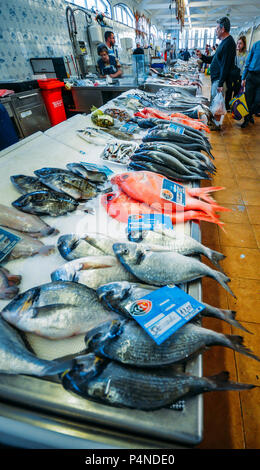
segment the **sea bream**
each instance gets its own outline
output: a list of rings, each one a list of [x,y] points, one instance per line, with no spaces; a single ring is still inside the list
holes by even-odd
[[[214,279],[235,298],[235,295],[227,284],[231,280],[222,272],[216,271],[200,261],[191,257],[182,255],[176,252],[168,251],[157,252],[150,250],[145,245],[129,243],[118,243],[113,246],[114,251],[118,259],[127,270],[142,282],[158,286],[163,286],[171,284],[180,284],[195,280],[206,276]]]
[[[97,294],[101,303],[106,307],[127,318],[132,318],[130,311],[130,305],[142,299],[158,288],[155,286],[124,281],[119,282],[113,282],[102,285],[97,289]],[[200,312],[199,316],[216,318],[226,322],[237,328],[250,333],[243,325],[236,320],[236,312],[231,310],[220,309],[201,301],[205,308]]]
[[[235,335],[226,335],[203,327],[191,322],[187,323],[176,331],[167,339],[159,345],[155,342],[141,326],[134,319],[121,319],[110,322],[106,322],[96,328],[87,332],[85,338],[86,348],[86,352],[91,352],[99,356],[122,363],[123,364],[136,367],[155,368],[186,362],[209,347],[220,346],[231,349],[237,352],[245,355],[260,362],[260,358],[254,354],[251,350],[244,346],[242,337]]]
[[[0,318],[0,374],[16,375],[21,374],[36,376],[43,376],[56,375],[64,371],[73,367],[73,360],[46,360],[39,358],[34,354],[28,350],[18,332],[8,324],[4,320]]]
[[[56,235],[58,232],[58,230],[50,226],[35,215],[24,213],[17,209],[13,207],[8,207],[0,203],[0,225],[4,227],[10,228],[27,234],[33,237],[42,237],[50,235]]]
[[[79,357],[72,369],[62,375],[62,384],[65,389],[82,397],[116,407],[123,407],[149,411],[159,409],[164,407],[168,407],[182,398],[196,395],[202,393],[213,391],[239,390],[246,390],[254,388],[254,384],[245,384],[228,381],[229,377],[228,372],[223,372],[217,375],[210,377],[198,377],[187,374],[181,374],[172,369],[167,368],[167,372],[159,371],[151,371],[127,367],[127,368],[120,364],[100,359],[93,354]]]
[[[69,282],[57,281],[34,287],[16,296],[1,312],[2,318],[22,331],[33,333],[40,336],[51,339],[61,339],[85,333],[92,328],[109,319],[113,319],[117,318],[117,314],[104,308],[99,301],[95,291],[84,285],[74,282]]]

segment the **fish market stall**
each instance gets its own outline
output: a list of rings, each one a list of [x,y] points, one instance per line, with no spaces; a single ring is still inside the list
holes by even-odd
[[[34,237],[33,250],[21,255],[18,242],[0,271],[10,286],[4,286],[3,293],[12,297],[0,299],[3,321],[0,338],[10,337],[11,343],[19,342],[11,365],[19,372],[9,374],[8,365],[3,364],[0,381],[1,416],[7,420],[25,421],[24,414],[30,417],[29,424],[47,433],[54,430],[66,436],[76,438],[82,447],[133,448],[185,448],[195,446],[203,439],[203,399],[196,380],[202,380],[206,389],[243,389],[243,385],[229,383],[226,377],[210,382],[203,378],[202,357],[197,348],[213,344],[221,344],[252,356],[223,335],[208,331],[208,341],[200,337],[195,346],[189,338],[201,330],[201,316],[182,326],[172,337],[184,347],[175,347],[170,338],[159,349],[128,313],[128,301],[138,301],[144,295],[176,283],[184,295],[190,295],[196,303],[202,301],[200,277],[210,275],[232,294],[227,284],[228,278],[222,273],[199,262],[200,253],[206,255],[216,267],[223,256],[200,245],[200,227],[195,221],[204,220],[221,224],[213,211],[222,207],[213,204],[209,194],[213,188],[199,188],[199,181],[208,177],[208,172],[215,171],[208,156],[200,154],[198,148],[210,154],[207,141],[197,128],[192,129],[183,122],[181,132],[183,150],[178,150],[178,123],[162,124],[164,117],[144,119],[137,115],[152,97],[140,91],[131,90],[88,115],[75,116],[43,133],[39,132],[0,153],[0,168],[5,176],[0,183],[2,211],[0,215],[0,225],[15,238],[18,228],[8,226],[12,220],[20,224],[19,231],[41,239],[39,247]],[[182,181],[179,189],[188,206],[186,211],[174,212],[172,220],[176,226],[157,235],[156,230],[149,229],[142,240],[130,239],[136,231],[129,224],[129,214],[156,214],[149,204],[161,200],[160,192],[150,190],[168,182],[166,170],[170,176]],[[173,399],[169,390],[170,398],[163,403],[171,373],[189,381],[189,374],[196,378],[195,396]],[[131,393],[114,391],[113,378],[131,388]],[[156,145],[159,138],[161,149],[168,150],[167,166]],[[142,395],[144,388],[154,382],[154,394]],[[86,372],[95,374],[86,385],[80,379]],[[167,186],[162,186],[167,204],[172,204]],[[220,315],[217,308],[206,306],[206,312]],[[196,274],[182,275],[182,264],[187,271],[194,269]],[[185,149],[189,140],[193,140],[193,153]],[[55,447],[55,439],[46,437],[49,447]],[[164,262],[169,263],[161,274],[159,265]],[[116,336],[119,349],[113,350],[113,340]],[[15,297],[9,287],[17,289],[20,297]],[[184,242],[178,248],[178,238],[187,242],[184,251]],[[167,344],[173,347],[169,360]],[[27,349],[18,340],[19,335],[25,342]],[[185,310],[183,315],[192,314],[194,310]],[[97,373],[101,381],[94,382]],[[174,271],[175,261],[180,267]],[[201,303],[197,313],[204,309]],[[194,159],[192,166],[188,155]],[[142,180],[143,173],[149,180]],[[5,218],[4,207],[9,216]]]

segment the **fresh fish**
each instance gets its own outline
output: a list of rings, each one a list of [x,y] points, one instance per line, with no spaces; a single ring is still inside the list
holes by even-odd
[[[52,173],[48,175],[42,176],[39,177],[40,181],[51,189],[60,193],[65,194],[77,200],[87,200],[92,198],[97,195],[97,190],[96,186],[92,184],[85,179],[80,177],[73,173],[64,171],[64,173],[60,172],[56,173]]]
[[[0,266],[0,270],[6,277],[9,285],[11,286],[15,285],[16,286],[20,284],[21,282],[21,275],[15,275],[11,273],[10,272],[8,269],[2,266]]]
[[[242,337],[234,335],[225,335],[203,327],[191,322],[187,323],[178,330],[173,333],[169,338],[159,345],[155,342],[135,320],[129,319],[122,320],[120,319],[104,323],[91,331],[88,331],[85,337],[86,348],[86,352],[91,352],[99,356],[113,360],[129,366],[145,368],[155,368],[185,362],[189,360],[206,349],[213,346],[220,346],[231,349],[258,361],[260,360],[251,350],[244,346]]]
[[[37,177],[23,175],[19,174],[20,175],[14,175],[10,177],[11,182],[12,182],[15,187],[20,193],[25,194],[36,191],[47,190],[48,190],[47,186],[42,183]]]
[[[207,276],[214,279],[226,290],[234,297],[236,298],[233,292],[227,284],[231,280],[222,272],[216,271],[200,261],[194,258],[170,251],[168,252],[163,251],[161,252],[152,251],[145,248],[145,245],[130,243],[118,243],[113,246],[114,252],[119,260],[127,270],[144,283],[160,286],[164,286],[170,284],[180,284],[184,283]]]
[[[119,186],[119,188],[132,198],[149,205],[159,211],[165,213],[175,213],[175,211],[182,211],[197,210],[202,211],[206,214],[215,218],[217,212],[224,212],[230,210],[217,204],[199,200],[198,198],[193,196],[196,191],[185,190],[185,206],[168,200],[166,198],[166,194],[163,194],[162,188],[163,182],[165,179],[162,175],[148,171],[139,171],[137,172],[127,172],[115,175],[111,179],[111,183]],[[199,187],[197,193],[198,194],[203,193],[203,189],[201,192]]]
[[[101,203],[104,207],[110,217],[115,218],[118,222],[127,223],[129,216],[147,214],[158,214],[162,215],[163,208],[162,204],[153,204],[153,206],[140,202],[132,198],[122,191],[118,191],[102,195],[101,199]],[[222,226],[224,222],[219,221],[215,215],[209,215],[201,210],[186,210],[182,212],[177,212],[171,213],[167,211],[167,215],[170,217],[173,224],[184,223],[191,220],[198,221],[202,220],[207,222],[216,223],[220,226]]]
[[[129,306],[134,302],[141,299],[155,290],[159,288],[155,286],[135,283],[131,282],[123,281],[121,282],[113,282],[100,286],[97,290],[97,294],[101,303],[106,307],[125,317],[131,318],[132,317],[129,311]],[[201,312],[199,316],[206,317],[211,317],[219,319],[228,323],[248,333],[251,333],[235,319],[236,313],[235,311],[225,310],[214,307],[201,301],[205,307]]]
[[[20,258],[26,258],[37,254],[44,255],[48,255],[54,252],[56,246],[50,245],[46,245],[41,241],[30,236],[24,233],[19,232],[12,229],[8,229],[9,232],[20,237],[19,242],[15,245],[13,249],[9,255],[6,259],[6,261],[9,261]]]
[[[10,285],[8,278],[4,270],[0,266],[0,299],[4,300],[9,299],[11,299],[17,295],[19,291],[19,288],[15,285]]]
[[[132,281],[136,279],[130,272],[125,269],[115,256],[103,255],[105,256],[90,256],[74,260],[67,263],[51,273],[51,277],[52,281],[72,281],[83,284],[90,288],[95,289],[104,283],[115,281],[124,280]]]
[[[159,226],[155,226],[154,230],[143,230],[137,234],[133,232],[129,232],[128,237],[129,241],[138,242],[142,242],[148,245],[158,245],[169,248],[169,250],[179,253],[183,255],[203,255],[209,259],[215,265],[220,269],[219,261],[224,259],[226,256],[205,246],[193,238],[188,235],[184,233],[176,233],[176,231]]]
[[[156,372],[133,368],[127,368],[119,364],[101,359],[92,354],[89,354],[78,358],[74,367],[69,371],[62,375],[62,384],[65,389],[82,397],[116,407],[124,407],[148,411],[168,407],[182,398],[196,395],[202,393],[213,391],[239,390],[247,390],[255,387],[251,384],[243,384],[229,381],[229,372],[223,372],[217,375],[210,377],[198,377],[190,375],[177,373],[174,369],[171,370],[167,369],[167,372],[157,371]]]
[[[105,145],[109,139],[111,141],[115,139],[112,136],[108,137],[108,135],[100,129],[91,127],[86,127],[85,129],[81,129],[77,131],[77,136],[89,143],[91,143],[97,145]]]
[[[4,227],[10,228],[27,234],[33,237],[42,237],[50,235],[55,235],[60,232],[56,229],[51,227],[43,221],[38,217],[34,215],[26,214],[17,209],[13,207],[8,207],[4,205],[0,204],[0,225]]]
[[[35,170],[34,172],[35,174],[38,178],[49,176],[53,174],[62,174],[66,173],[69,176],[71,176],[72,172],[68,170],[62,168],[52,167],[43,167],[43,168]]]
[[[120,129],[113,128],[109,127],[111,128],[102,128],[103,131],[112,136],[118,139],[123,140],[131,141],[133,140],[133,136],[130,134],[128,134],[119,130]]]
[[[128,166],[129,169],[135,171],[147,171],[156,173],[159,173],[169,179],[170,178],[176,181],[181,182],[198,181],[207,179],[208,181],[212,178],[206,174],[201,175],[195,174],[186,174],[186,175],[178,173],[167,166],[153,161],[146,161],[147,157],[143,156],[139,156],[137,160],[131,157],[131,161]]]
[[[44,376],[55,375],[73,367],[73,360],[47,360],[41,359],[27,349],[18,332],[4,321],[0,318],[0,373],[15,375],[22,374],[36,376]]]
[[[104,183],[108,180],[106,173],[98,170],[91,170],[85,166],[83,162],[79,162],[81,163],[70,163],[66,165],[69,171],[70,171],[81,177],[86,179],[94,183],[99,184]]]
[[[38,191],[29,193],[22,196],[12,203],[13,206],[21,211],[37,215],[48,215],[54,217],[64,215],[77,209],[79,203],[74,199],[68,195],[64,194],[46,191]]]
[[[33,333],[40,336],[51,339],[61,339],[85,333],[92,328],[97,326],[105,321],[114,319],[118,316],[114,312],[106,310],[100,303],[95,291],[81,284],[73,282],[56,281],[34,287],[20,294],[9,303],[1,312],[2,317],[8,322],[23,331]]]
[[[104,254],[114,256],[113,245],[115,243],[115,239],[106,235],[96,233],[92,234],[91,233],[87,234],[66,234],[59,237],[57,244],[58,249],[60,253],[63,258],[70,261],[75,259],[82,258],[88,256],[98,256]]]

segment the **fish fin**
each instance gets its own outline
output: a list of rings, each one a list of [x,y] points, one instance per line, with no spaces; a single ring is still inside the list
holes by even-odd
[[[11,286],[15,286],[20,284],[21,282],[22,277],[21,275],[17,275],[9,274],[9,273],[5,276],[7,276],[8,284]]]
[[[15,286],[10,286],[5,288],[0,291],[0,299],[4,300],[8,299],[12,299],[18,294],[19,290],[20,289]]]
[[[64,360],[55,359],[57,360],[47,361],[49,362],[45,367],[43,371],[42,375],[46,376],[55,375],[61,374],[72,369],[74,365],[75,361],[74,359]]]
[[[54,252],[55,250],[55,246],[53,245],[43,245],[45,246],[41,247],[38,253],[38,254],[46,256]]]
[[[208,249],[207,252],[207,256],[215,266],[217,266],[221,271],[222,269],[223,268],[219,265],[219,261],[225,259],[226,257],[225,255],[214,250]]]
[[[248,348],[243,344],[243,338],[242,336],[234,335],[225,335],[225,336],[229,341],[229,347],[235,351],[239,353],[243,354],[254,359],[258,361],[260,361],[260,358],[256,355]]]
[[[218,308],[214,308],[213,312],[212,314],[211,307],[204,303],[205,307],[207,308],[202,311],[202,316],[208,317],[212,317],[225,321],[233,326],[242,330],[250,334],[252,334],[252,333],[237,321],[235,317],[236,317],[236,311],[231,310],[227,310]]]
[[[217,281],[219,282],[222,287],[226,290],[235,298],[237,298],[230,288],[227,284],[229,281],[230,283],[230,278],[227,276],[222,272],[214,270],[212,270],[213,272],[211,277],[212,277]]]
[[[208,377],[207,378],[210,382],[213,387],[213,390],[221,391],[230,390],[247,390],[256,387],[255,385],[251,384],[246,384],[230,381],[229,380],[229,372],[225,371],[223,371],[218,374]]]

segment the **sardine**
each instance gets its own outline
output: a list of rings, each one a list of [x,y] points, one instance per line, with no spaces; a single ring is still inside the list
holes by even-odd
[[[151,368],[185,362],[189,360],[206,349],[213,346],[220,346],[231,349],[258,361],[260,360],[251,350],[244,346],[242,337],[234,335],[225,335],[203,327],[191,322],[187,323],[175,332],[159,346],[134,319],[120,320],[104,323],[91,331],[85,335],[86,352],[92,352],[99,356],[125,364],[136,367],[140,367]]]
[[[48,190],[47,186],[42,183],[37,177],[23,175],[19,174],[20,175],[14,175],[10,177],[11,182],[12,182],[15,187],[20,193],[25,194],[36,191],[47,190]]]
[[[4,321],[0,318],[0,373],[13,375],[22,374],[36,376],[44,376],[55,375],[73,367],[73,360],[47,360],[41,359],[27,349],[18,332]]]
[[[56,235],[60,231],[50,226],[35,215],[26,214],[17,209],[13,207],[8,207],[4,205],[0,204],[0,225],[9,228],[14,229],[21,232],[26,233],[34,237],[42,237],[50,235]]]
[[[211,391],[242,390],[246,390],[254,388],[254,384],[244,384],[229,381],[229,373],[225,371],[217,375],[210,377],[198,377],[186,374],[177,373],[174,369],[170,370],[168,369],[166,374],[160,371],[156,372],[133,368],[127,368],[114,362],[104,361],[92,354],[88,354],[77,359],[75,366],[69,371],[62,375],[62,384],[65,389],[82,397],[116,407],[124,407],[148,411],[168,407],[182,398],[192,396]]]
[[[33,333],[46,338],[53,339],[61,339],[85,333],[92,328],[97,326],[107,320],[117,318],[117,314],[104,308],[99,301],[95,291],[79,283],[58,281],[45,284],[32,288],[20,294],[4,307],[1,313],[2,317],[8,322],[23,331]]]
[[[26,258],[37,254],[44,255],[48,255],[54,252],[56,246],[52,245],[46,245],[41,241],[30,236],[26,234],[12,229],[8,229],[9,232],[20,237],[20,239],[6,259],[3,261],[9,261],[20,258]]]
[[[14,207],[24,212],[37,215],[48,215],[54,217],[64,215],[77,209],[79,203],[74,199],[68,195],[64,194],[46,191],[37,191],[23,195],[11,204],[14,206]]]
[[[159,286],[164,286],[170,284],[180,284],[207,276],[214,279],[235,298],[235,295],[227,284],[230,280],[224,273],[214,270],[208,266],[196,259],[191,257],[185,256],[175,252],[157,252],[146,249],[144,245],[134,244],[120,243],[113,246],[114,251],[119,260],[127,270],[128,270],[137,278],[146,283]]]
[[[90,256],[74,260],[67,263],[51,273],[51,279],[54,281],[72,281],[80,283],[90,288],[95,289],[104,283],[115,281],[124,280],[132,281],[136,279],[130,272],[125,269],[115,256],[103,255],[99,256]]]
[[[155,290],[159,288],[155,286],[142,284],[124,281],[120,282],[113,282],[102,285],[97,289],[97,294],[101,303],[107,308],[127,318],[132,318],[132,317],[129,311],[129,306],[136,301],[141,299],[148,295]],[[211,317],[219,319],[228,323],[235,327],[247,332],[250,333],[242,324],[235,319],[236,313],[235,311],[220,309],[200,301],[205,307],[199,314],[200,317]]]

